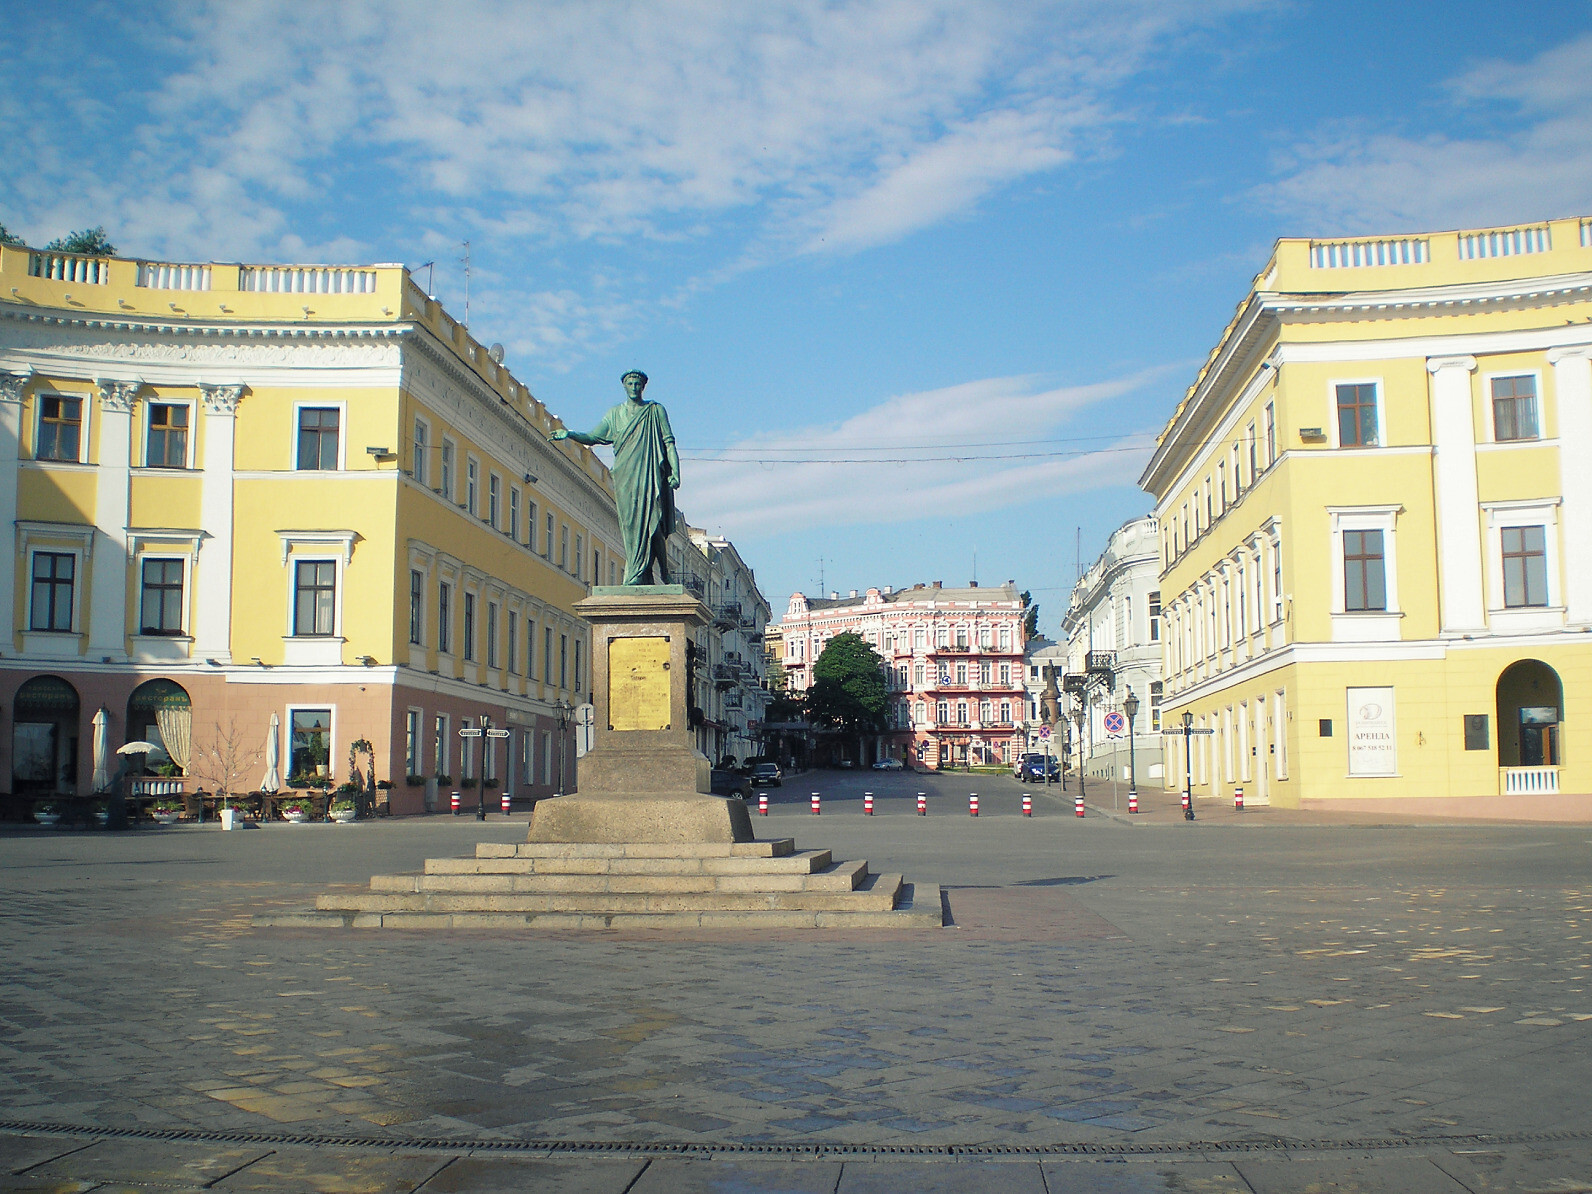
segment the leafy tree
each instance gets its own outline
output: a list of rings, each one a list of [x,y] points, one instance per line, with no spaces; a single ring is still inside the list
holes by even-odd
[[[93,228],[71,232],[67,236],[58,238],[45,246],[45,251],[74,253],[101,256],[116,256],[116,247],[108,240],[104,226],[97,226]]]
[[[25,243],[23,239],[9,232],[3,223],[0,223],[0,244],[15,246],[23,246]]]
[[[856,633],[842,633],[831,639],[814,665],[814,681],[808,694],[809,712],[814,723],[833,727],[855,735],[878,732],[886,728],[888,699],[882,661],[877,652]]]
[[[1039,610],[1039,605],[1033,602],[1030,591],[1023,591],[1020,596],[1023,610],[1023,638],[1025,643],[1030,640],[1039,636],[1038,624]]]
[[[788,678],[782,663],[778,658],[770,658],[766,664],[765,675],[769,691],[775,693],[784,693],[788,687]]]

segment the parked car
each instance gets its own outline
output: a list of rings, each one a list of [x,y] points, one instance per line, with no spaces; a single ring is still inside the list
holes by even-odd
[[[765,762],[754,765],[751,775],[751,785],[757,787],[782,787],[782,771],[776,763]]]
[[[872,765],[872,769],[880,771],[896,771],[904,769],[903,764],[900,759],[890,758],[881,758]]]
[[[1056,757],[1036,754],[1028,756],[1018,777],[1021,782],[1058,782],[1060,778],[1060,767]]]
[[[1043,758],[1042,753],[1031,752],[1018,754],[1014,760],[1012,773],[1013,778],[1022,779],[1025,766],[1030,760]]]
[[[748,800],[752,797],[751,783],[748,778],[731,770],[714,768],[711,773],[711,790],[714,795],[726,797],[737,797]]]

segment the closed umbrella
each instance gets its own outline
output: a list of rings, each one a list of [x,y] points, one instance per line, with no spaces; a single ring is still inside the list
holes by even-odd
[[[268,793],[274,793],[282,788],[278,764],[280,749],[280,725],[278,715],[273,711],[270,721],[266,749],[267,761],[267,769],[262,785],[262,790]]]
[[[107,730],[108,718],[106,709],[102,706],[96,713],[93,719],[93,768],[92,789],[94,793],[105,792],[110,786],[109,761]]]

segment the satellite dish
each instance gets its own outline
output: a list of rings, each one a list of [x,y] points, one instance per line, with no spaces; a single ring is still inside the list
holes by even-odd
[[[488,350],[488,355],[494,363],[502,365],[505,355],[505,351],[502,343],[493,343]]]

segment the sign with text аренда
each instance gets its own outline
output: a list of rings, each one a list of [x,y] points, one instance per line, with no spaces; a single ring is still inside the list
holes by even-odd
[[[1394,691],[1393,687],[1360,687],[1347,689],[1348,771],[1349,776],[1392,776],[1397,774],[1397,752],[1395,722]]]

